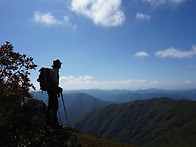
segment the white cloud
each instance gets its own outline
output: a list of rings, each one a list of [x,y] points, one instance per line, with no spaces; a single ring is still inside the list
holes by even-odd
[[[150,15],[139,13],[136,14],[136,19],[141,20],[148,20],[152,17],[148,16]]]
[[[64,21],[63,19],[64,23],[69,24],[70,24],[69,18],[70,19],[68,16],[64,16]]]
[[[188,80],[187,81],[186,79],[185,84],[192,84],[192,82]]]
[[[160,84],[160,82],[156,81],[152,81],[149,83],[156,84]]]
[[[41,13],[37,11],[34,13],[34,20],[39,23],[42,23],[49,26],[49,25],[60,24],[61,24],[62,26],[63,22],[56,20],[54,16],[53,16],[51,12],[45,13]]]
[[[123,0],[72,0],[71,6],[71,10],[78,13],[83,15],[92,20],[94,24],[99,25],[106,27],[112,26],[116,26],[120,25],[125,21],[125,17],[124,12],[120,9],[122,1]]]
[[[189,58],[195,55],[196,55],[196,47],[194,44],[192,47],[192,50],[188,51],[182,51],[173,47],[166,49],[162,51],[159,51],[155,52],[155,55],[159,57],[165,58],[165,57],[180,58],[186,58],[190,57]]]
[[[67,90],[80,89],[131,89],[148,88],[155,87],[160,84],[159,82],[155,81],[149,81],[141,79],[136,80],[128,79],[129,80],[106,81],[100,82],[95,80],[94,81],[92,76],[81,76],[77,77],[73,76],[62,76],[60,79],[60,86]]]
[[[143,89],[153,88],[170,89],[175,89],[188,88],[192,88],[196,86],[196,83],[192,81],[186,80],[188,81],[181,81],[172,83],[163,81],[161,82],[154,80],[156,81],[151,81],[143,79],[132,79],[122,80],[102,81],[102,82],[94,80],[92,76],[82,76],[76,77],[71,75],[69,76],[64,76],[60,77],[60,84],[59,86],[63,88],[65,90],[70,90],[89,89],[105,89],[105,90],[122,89],[134,90]],[[36,81],[32,82],[38,91],[39,89],[39,83],[35,80]]]
[[[52,12],[43,13],[36,11],[34,14],[34,20],[35,22],[44,24],[48,26],[53,25],[65,25],[70,26],[74,29],[72,30],[76,30],[77,26],[76,24],[73,25],[70,21],[70,20],[69,16],[64,16],[62,20],[58,20],[53,16]]]
[[[188,1],[186,0],[168,0],[169,3],[178,4],[182,3],[183,2]]]
[[[137,52],[135,55],[135,57],[146,57],[150,55],[146,52],[142,51],[141,52]]]
[[[145,3],[148,3],[154,7],[158,7],[159,6],[168,4],[169,5],[178,5],[182,3],[183,2],[188,1],[186,0],[142,0],[144,4]]]

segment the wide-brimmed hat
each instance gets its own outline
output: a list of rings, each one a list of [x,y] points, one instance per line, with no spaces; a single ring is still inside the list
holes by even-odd
[[[54,59],[52,67],[56,67],[57,66],[60,64],[61,65],[62,64],[59,59],[55,60]]]

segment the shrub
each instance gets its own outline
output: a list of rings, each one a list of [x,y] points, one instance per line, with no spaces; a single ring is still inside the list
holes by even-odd
[[[34,64],[33,59],[32,57],[28,57],[27,55],[18,53],[13,51],[13,45],[9,42],[8,41],[3,45],[1,45],[0,50],[0,96],[14,95],[19,97],[24,96],[28,94],[30,88],[36,89],[35,88],[31,82],[30,84],[30,80],[29,76],[30,74],[29,70],[35,69],[37,66],[38,65]]]

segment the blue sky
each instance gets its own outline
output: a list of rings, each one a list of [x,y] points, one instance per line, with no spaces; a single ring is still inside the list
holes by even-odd
[[[49,0],[22,0],[18,1],[12,0],[0,0],[0,43],[1,45],[8,41],[12,43],[15,51],[33,57],[35,62],[38,66],[37,70],[31,72],[31,80],[38,89],[40,89],[36,80],[39,74],[38,70],[42,67],[51,67],[53,59],[60,59],[63,63],[60,72],[60,86],[66,90],[75,89],[131,89],[129,90],[152,88],[175,89],[196,88],[196,1],[194,0]]]

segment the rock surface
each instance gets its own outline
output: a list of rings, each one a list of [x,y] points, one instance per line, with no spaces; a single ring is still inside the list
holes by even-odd
[[[0,141],[1,139],[0,145],[5,147],[12,146],[32,146],[51,147],[55,146],[56,147],[78,147],[82,146],[78,142],[75,133],[74,129],[67,125],[61,125],[57,127],[46,127],[46,113],[47,107],[43,101],[37,100],[30,98],[24,98],[19,101],[12,96],[8,97],[1,97],[0,100]]]

